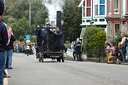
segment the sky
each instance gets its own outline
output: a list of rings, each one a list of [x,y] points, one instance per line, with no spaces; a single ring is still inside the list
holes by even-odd
[[[65,0],[52,0],[52,1],[51,5],[50,3],[45,3],[45,5],[48,9],[49,13],[49,17],[50,21],[55,21],[56,24],[56,17],[57,11],[62,11],[63,1]]]

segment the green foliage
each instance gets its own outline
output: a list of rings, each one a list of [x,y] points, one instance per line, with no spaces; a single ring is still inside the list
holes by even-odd
[[[14,36],[15,36],[17,40],[22,41],[26,34],[33,35],[34,35],[34,31],[38,23],[42,28],[45,24],[45,20],[48,16],[48,11],[44,4],[42,4],[42,0],[31,0],[31,25],[29,25],[29,8],[30,0],[6,0],[5,3],[5,7],[6,7],[5,11],[5,15],[4,17],[5,21],[7,24],[8,25],[12,26],[13,32],[14,32]]]
[[[85,33],[84,34],[83,41],[84,45],[83,43],[84,51],[84,52],[88,54],[88,55],[93,54],[97,57],[98,57],[99,53],[99,51],[104,51],[104,46],[106,39],[106,35],[105,31],[101,28],[100,27],[90,26],[91,27],[86,27]]]
[[[120,31],[116,33],[116,37],[111,40],[110,43],[114,45],[114,46],[118,46],[118,43],[122,40],[121,36],[121,32]]]
[[[72,45],[69,43],[70,44],[65,44],[65,47],[68,48]]]
[[[31,36],[30,39],[31,43],[36,43],[37,41],[36,36]]]
[[[77,39],[80,35],[81,29],[80,25],[82,22],[82,18],[81,14],[82,16],[82,12],[81,8],[78,8],[78,6],[81,0],[65,0],[65,3],[63,7],[62,20],[64,21],[62,30],[63,30],[64,37],[64,41],[69,40],[70,42],[76,40],[76,37]]]

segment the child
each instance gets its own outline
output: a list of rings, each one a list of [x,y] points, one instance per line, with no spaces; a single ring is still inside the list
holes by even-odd
[[[108,43],[106,43],[106,48],[107,58],[108,60],[108,57],[111,51],[110,50],[111,45]]]

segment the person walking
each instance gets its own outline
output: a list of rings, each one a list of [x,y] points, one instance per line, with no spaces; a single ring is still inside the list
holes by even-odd
[[[5,50],[4,50],[4,56],[5,56],[5,64],[7,64],[7,67],[6,67],[6,65],[5,65],[5,68],[8,68],[8,69],[14,69],[12,68],[13,44],[16,39],[15,39],[15,37],[13,36],[12,28],[11,27],[8,27],[8,35],[9,35],[9,40],[8,40],[8,43],[6,44]],[[8,58],[7,57],[8,57]],[[8,59],[8,60],[7,60]]]
[[[4,52],[4,48],[6,45],[8,41],[8,33],[6,24],[2,21],[2,19],[4,15],[4,4],[2,0],[0,0],[0,85],[3,85],[3,78],[4,72],[5,62],[5,58],[3,52]]]
[[[121,50],[122,62],[125,63],[126,61],[125,50],[126,52],[125,43],[126,38],[124,33],[121,34],[122,40],[120,44],[121,44]]]

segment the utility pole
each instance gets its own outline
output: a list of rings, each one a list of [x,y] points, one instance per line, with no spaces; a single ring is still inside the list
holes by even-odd
[[[29,26],[31,26],[31,0],[29,3]]]

